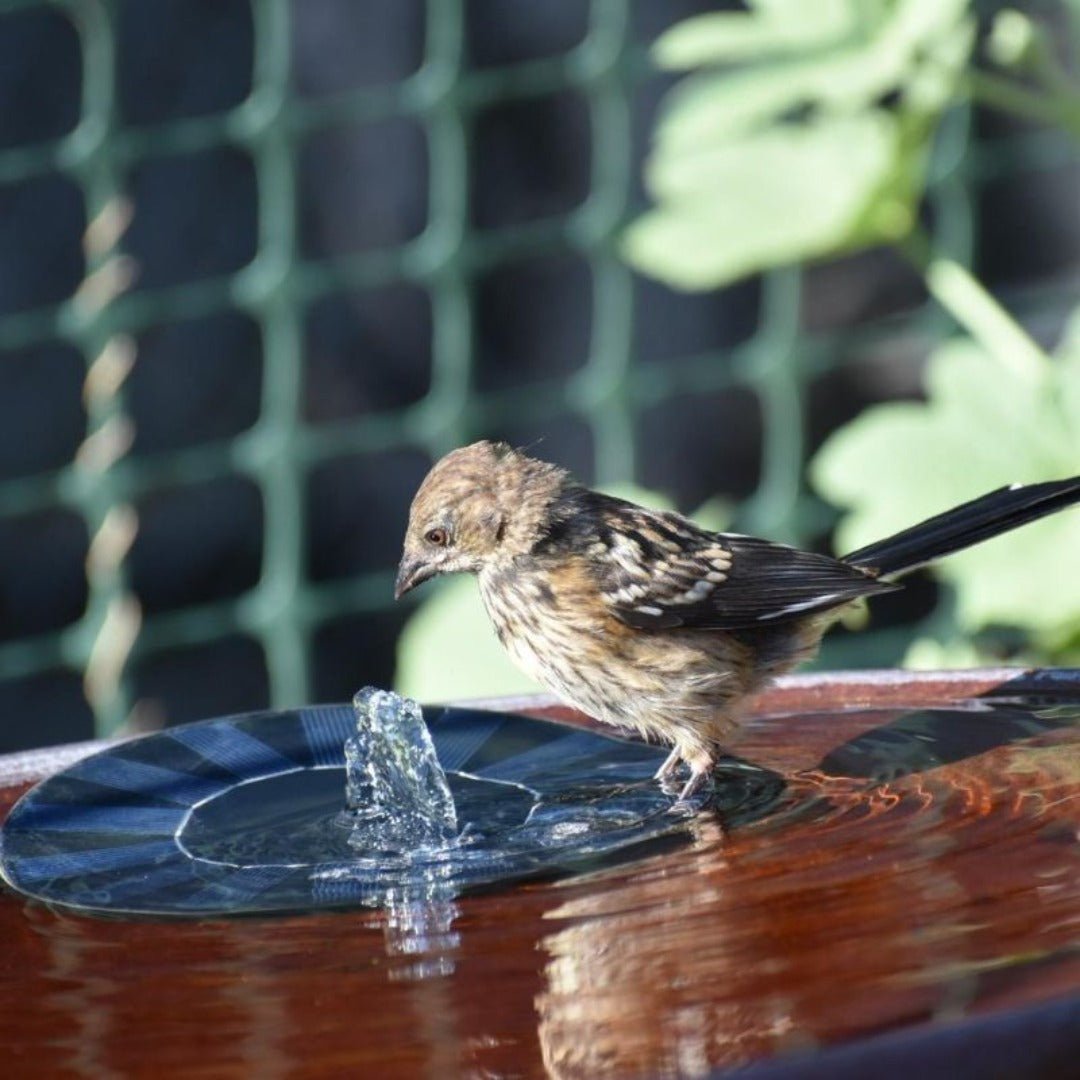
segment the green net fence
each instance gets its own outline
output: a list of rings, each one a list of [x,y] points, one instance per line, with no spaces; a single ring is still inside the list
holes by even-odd
[[[632,213],[642,152],[631,137],[631,108],[641,83],[652,76],[630,0],[593,0],[584,37],[562,54],[481,69],[466,62],[464,0],[429,0],[425,13],[423,61],[412,75],[391,84],[310,99],[294,92],[291,76],[291,13],[288,0],[250,0],[254,47],[252,91],[240,105],[223,113],[140,127],[121,124],[117,111],[117,5],[107,0],[68,0],[49,5],[6,1],[0,15],[47,7],[71,22],[78,39],[82,67],[79,121],[60,139],[0,150],[0,186],[58,173],[78,184],[85,208],[84,280],[66,300],[0,317],[0,350],[8,352],[55,340],[74,346],[84,358],[86,436],[72,462],[55,471],[5,480],[0,487],[0,521],[58,508],[77,513],[86,524],[88,600],[81,618],[58,629],[0,643],[0,680],[59,671],[81,673],[99,735],[116,730],[131,713],[133,659],[241,633],[257,642],[264,654],[272,705],[286,706],[311,699],[313,637],[321,625],[343,615],[381,612],[392,604],[390,566],[333,582],[313,582],[306,570],[305,486],[313,468],[325,462],[412,447],[433,457],[490,429],[501,415],[528,416],[537,427],[570,415],[588,428],[598,483],[641,479],[641,414],[660,403],[736,385],[755,395],[763,440],[759,483],[739,512],[739,527],[799,543],[822,531],[824,510],[805,492],[807,394],[815,379],[861,355],[878,339],[906,335],[926,346],[949,328],[932,304],[874,323],[814,332],[805,325],[804,271],[777,272],[763,281],[756,331],[734,347],[645,364],[637,349],[635,280],[615,251],[615,237]],[[134,458],[125,383],[138,358],[134,338],[148,327],[223,311],[240,311],[258,323],[262,346],[261,404],[257,423],[235,438]],[[251,159],[256,179],[258,243],[256,257],[236,273],[156,288],[128,289],[132,269],[121,240],[130,215],[126,177],[150,156],[191,153],[217,147],[237,148]],[[427,224],[417,237],[396,247],[312,259],[298,245],[298,152],[303,139],[341,125],[405,116],[423,128],[428,162]],[[301,402],[305,314],[312,304],[336,291],[369,289],[405,281],[427,293],[433,323],[430,389],[417,403],[335,423],[305,423]],[[139,525],[134,505],[165,485],[192,484],[238,474],[256,483],[263,503],[262,563],[258,584],[241,597],[143,615],[126,564]],[[571,89],[587,102],[591,147],[588,197],[565,214],[480,230],[470,218],[470,151],[476,114],[494,103],[534,99]],[[586,364],[569,376],[509,389],[477,390],[473,294],[476,278],[525,255],[572,252],[587,263],[591,277],[591,336]],[[930,201],[935,245],[968,264],[975,256],[974,208],[982,186],[1009,176],[1057,167],[1070,153],[1056,137],[1028,130],[980,142],[970,115],[952,114],[940,139]],[[1065,300],[1060,289],[1015,289],[1008,301],[1026,319],[1059,312]]]

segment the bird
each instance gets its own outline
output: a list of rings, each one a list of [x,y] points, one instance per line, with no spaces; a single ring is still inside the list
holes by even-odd
[[[937,559],[1080,502],[1080,478],[1003,487],[837,559],[752,536],[710,531],[674,511],[653,510],[582,486],[564,468],[536,459],[506,443],[485,440],[451,451],[435,463],[412,498],[395,585],[395,599],[440,574],[474,573],[482,600],[499,641],[517,665],[548,690],[595,719],[672,748],[655,777],[674,791],[680,769],[690,771],[675,804],[683,806],[706,783],[750,696],[815,653],[825,630],[854,602],[903,587],[895,579]]]

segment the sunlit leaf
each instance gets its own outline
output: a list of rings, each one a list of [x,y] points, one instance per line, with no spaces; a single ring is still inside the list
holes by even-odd
[[[927,42],[923,61],[912,68],[903,88],[903,102],[906,107],[920,114],[931,114],[941,112],[956,98],[957,78],[971,54],[977,30],[973,21],[964,20],[947,29]]]
[[[646,177],[657,205],[630,228],[623,251],[637,268],[679,288],[706,289],[787,262],[853,250],[906,237],[914,222],[936,119],[953,99],[972,47],[974,28],[967,0],[759,0],[745,13],[724,12],[696,17],[671,29],[657,44],[657,56],[664,66],[695,70],[669,96],[657,127]]]
[[[661,206],[632,225],[623,239],[626,258],[676,286],[690,288],[722,284],[768,266],[817,256],[839,247],[889,238],[886,219],[870,212],[906,166],[894,118],[881,110],[850,117],[828,118],[790,131],[773,129],[688,156],[657,158],[646,177]],[[901,232],[908,224],[901,203],[892,228]]]
[[[909,669],[939,671],[994,666],[1000,663],[999,659],[984,652],[974,642],[966,640],[952,641],[942,643],[930,638],[919,638],[911,644],[904,656],[902,666]]]
[[[1007,9],[996,14],[986,42],[986,53],[993,62],[1004,67],[1020,67],[1025,64],[1037,39],[1037,29],[1032,20],[1025,14],[1015,10]]]
[[[745,66],[729,70],[708,69],[685,80],[671,95],[655,134],[659,154],[718,143],[753,126],[782,119],[795,110],[813,106],[846,112],[875,107],[884,96],[931,71],[952,88],[970,49],[972,26],[963,16],[968,0],[908,0],[895,6],[870,39],[819,52],[809,47],[804,53],[770,63]]]
[[[837,532],[837,548],[849,551],[1004,484],[1035,482],[1072,476],[1080,470],[1080,351],[1065,350],[1041,372],[1007,367],[968,341],[941,347],[930,359],[926,376],[927,402],[890,404],[869,409],[830,438],[812,463],[811,477],[819,492],[848,510]],[[1066,642],[1080,631],[1080,577],[1075,570],[1080,544],[1080,514],[1072,510],[1032,524],[943,560],[937,572],[955,587],[957,620],[969,632],[993,625],[1028,627],[1049,641]]]
[[[395,687],[400,693],[424,702],[434,702],[535,692],[541,689],[513,665],[495,636],[481,601],[476,581],[470,576],[458,576],[425,588],[432,590],[408,621],[398,640]]]
[[[660,67],[673,70],[683,70],[707,64],[762,58],[788,52],[797,52],[836,43],[852,32],[858,22],[854,0],[788,0],[784,3],[758,5],[761,13],[737,12],[720,12],[703,14],[678,23],[660,37],[653,47],[653,57]]]

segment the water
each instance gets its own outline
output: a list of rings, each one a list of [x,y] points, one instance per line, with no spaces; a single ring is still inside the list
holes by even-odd
[[[439,849],[458,835],[459,830],[455,802],[418,703],[388,691],[367,687],[355,694],[356,733],[345,742],[346,780],[346,816],[351,828],[349,844],[362,852],[406,853],[417,850]]]
[[[109,884],[100,862],[105,835],[83,837],[68,828],[106,799],[85,770],[48,782],[5,835],[8,873],[66,911],[0,894],[5,977],[0,977],[0,1033],[11,1060],[32,1062],[40,1075],[139,1071],[150,1031],[166,1072],[184,1075],[220,1066],[253,1075],[317,1069],[395,1075],[693,1076],[937,1019],[957,1038],[963,1017],[1027,1008],[1072,992],[1080,978],[1080,701],[1001,698],[936,707],[844,708],[835,689],[794,709],[755,716],[740,740],[739,753],[784,775],[788,786],[776,799],[767,777],[726,762],[716,772],[714,798],[726,830],[707,808],[690,820],[657,813],[673,831],[625,848],[618,865],[570,878],[558,873],[596,865],[569,845],[547,849],[555,868],[528,885],[463,895],[457,850],[428,863],[429,883],[415,865],[377,893],[378,908],[338,917],[159,920],[73,918],[69,909],[189,911],[209,911],[206,895],[174,882],[147,893],[158,869],[118,869]],[[293,907],[311,906],[312,877],[352,866],[353,882],[316,881],[321,895],[351,904],[368,874],[340,824],[346,781],[341,749],[355,722],[351,708],[321,711],[327,737],[300,771],[241,783],[194,808],[182,833],[220,911],[275,910],[280,895],[265,890],[244,906],[232,880],[248,881],[248,869],[212,876],[214,860],[240,868],[295,864]],[[518,833],[538,802],[589,819],[589,798],[619,800],[638,782],[662,806],[671,804],[648,780],[664,752],[490,714],[432,709],[425,713],[457,807],[459,835],[486,826],[493,837]],[[226,773],[178,752],[177,739],[165,733],[115,750],[91,775],[119,783],[118,760],[188,771],[203,783]],[[302,759],[297,714],[266,714],[208,726],[207,734],[235,728]],[[136,795],[117,793],[117,851],[146,845],[146,836],[126,834]],[[1016,1039],[1032,1061],[1062,1028],[1050,1023]],[[62,843],[64,877],[43,881],[40,861]],[[90,867],[78,861],[92,842],[97,852]],[[163,804],[146,795],[158,822]]]
[[[647,772],[616,770],[613,783],[603,776],[613,763],[559,761],[559,787],[546,793],[523,783],[444,772],[419,705],[392,692],[366,687],[355,695],[356,733],[345,742],[346,810],[336,821],[349,827],[348,844],[356,856],[347,862],[335,861],[325,845],[325,816],[310,818],[304,827],[324,863],[313,868],[311,880],[328,888],[355,889],[364,902],[386,905],[392,912],[417,897],[452,896],[457,886],[515,876],[578,859],[602,855],[642,838],[669,833],[709,801],[708,791],[675,810],[673,797],[651,780],[652,761]]]
[[[421,926],[418,910],[448,904],[469,888],[538,875],[556,876],[598,869],[688,843],[691,824],[702,814],[736,829],[774,808],[784,783],[775,773],[730,761],[716,772],[715,786],[673,813],[674,798],[652,779],[665,750],[547,721],[483,711],[433,708],[423,716],[418,705],[370,688],[358,694],[354,707],[330,706],[205,721],[110,747],[43,782],[16,807],[4,827],[0,866],[7,880],[32,896],[78,910],[115,913],[216,915],[363,906],[386,908],[403,929]],[[451,918],[448,907],[434,919],[434,939]]]

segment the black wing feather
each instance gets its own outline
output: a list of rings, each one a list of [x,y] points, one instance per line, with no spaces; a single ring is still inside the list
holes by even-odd
[[[615,616],[628,625],[643,629],[677,628],[738,629],[795,619],[836,608],[863,596],[890,591],[899,586],[881,582],[871,570],[754,537],[707,531],[678,514],[647,510],[625,501],[577,487],[565,492],[536,554],[585,555],[604,599]]]
[[[839,607],[865,596],[891,591],[899,586],[881,582],[865,571],[831,558],[752,537],[730,534],[713,534],[731,551],[732,559],[727,579],[715,589],[707,601],[682,612],[678,625],[714,629],[735,629],[798,618]]]

